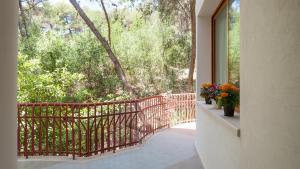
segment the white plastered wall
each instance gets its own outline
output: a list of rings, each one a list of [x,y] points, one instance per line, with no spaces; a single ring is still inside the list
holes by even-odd
[[[206,169],[240,169],[240,138],[227,128],[211,115],[201,109],[198,103],[196,107],[197,115],[197,137],[195,145],[202,162]],[[212,66],[211,53],[212,49],[211,28],[211,18],[215,10],[221,1],[222,0],[200,0],[196,2],[197,29],[197,85],[196,89],[197,93],[197,100],[200,101],[200,84],[206,82],[212,82]]]
[[[210,17],[204,16],[198,16],[197,19],[196,23],[197,37],[196,44],[197,42],[197,47],[196,52],[197,56],[196,61],[197,73],[196,78],[197,76],[196,84],[197,100],[200,100],[200,94],[199,96],[200,90],[200,84],[206,82],[210,82],[212,81],[211,76],[211,30],[211,24]]]
[[[300,169],[300,66],[300,0],[241,0],[241,108],[242,160],[242,169]]]
[[[300,103],[299,99],[300,93],[300,0],[241,0],[241,102],[241,137],[239,141],[230,137],[225,129],[217,125],[212,118],[205,114],[197,106],[197,137],[196,146],[204,164],[207,169],[233,168],[250,169],[300,169]],[[210,56],[211,46],[211,40],[209,36],[202,35],[206,27],[210,27],[209,19],[211,14],[212,8],[216,8],[216,1],[208,0],[198,0],[197,3],[197,71],[197,85],[204,81],[209,81],[209,77],[211,69],[204,65],[206,59]],[[226,150],[229,156],[235,153],[239,156],[232,159],[231,163],[227,163],[224,159],[229,159],[223,155],[226,155]],[[199,97],[199,86],[196,93]],[[207,42],[206,47],[202,42]],[[203,51],[205,47],[208,51]],[[224,148],[227,143],[228,148]],[[205,68],[207,72],[205,75]],[[240,163],[240,165],[233,165]]]

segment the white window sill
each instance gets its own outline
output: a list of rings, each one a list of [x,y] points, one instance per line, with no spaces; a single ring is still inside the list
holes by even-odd
[[[231,130],[236,136],[240,137],[240,117],[239,113],[235,113],[234,116],[235,117],[228,117],[224,116],[224,110],[222,109],[216,109],[214,105],[208,105],[203,101],[196,101],[196,103],[197,107],[201,109],[204,113],[206,113],[210,115],[223,125],[227,128]]]

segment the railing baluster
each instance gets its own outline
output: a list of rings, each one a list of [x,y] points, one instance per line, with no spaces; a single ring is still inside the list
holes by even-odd
[[[53,115],[52,121],[53,120],[52,130],[53,128],[52,133],[53,131],[52,136],[52,152],[53,156],[55,156],[56,150],[56,140],[55,125],[56,120],[55,117],[55,109],[56,111],[55,106],[53,106],[52,110],[54,111],[52,113]]]
[[[34,155],[35,150],[35,146],[34,139],[35,141],[34,134],[34,105],[32,105],[31,108],[31,124],[32,122],[31,129],[31,155]]]
[[[28,149],[27,145],[28,147],[27,143],[28,139],[27,141],[28,137],[27,128],[27,105],[25,108],[25,112],[24,116],[25,120],[24,135],[24,154],[27,159],[28,157],[28,152],[27,147]]]
[[[68,103],[66,106],[65,118],[64,116],[65,121],[65,125],[66,135],[65,139],[66,143],[66,148],[65,146],[66,150],[65,149],[66,152],[66,156],[70,155],[69,154],[69,142],[68,144],[69,140],[68,125],[70,119],[68,117]]]
[[[104,140],[105,142],[104,136],[105,138],[104,131],[104,126],[103,122],[104,116],[103,111],[103,107],[101,104],[101,120],[100,118],[101,126],[101,153],[104,153]]]
[[[125,103],[125,113],[124,114],[125,118],[124,122],[125,120],[124,124],[125,122],[124,128],[125,126],[125,133],[124,131],[125,135],[125,143],[124,143],[126,148],[127,144],[127,116],[126,118],[127,114],[127,103]]]
[[[59,154],[61,157],[62,153],[62,107],[60,104],[59,109]]]
[[[115,120],[116,115],[115,104],[113,104],[113,120],[112,118],[113,122],[113,151],[115,154],[116,146],[116,120],[115,122],[116,118]]]
[[[76,154],[75,149],[75,143],[76,145],[75,140],[75,134],[74,125],[75,121],[74,112],[74,106],[73,104],[71,108],[72,114],[72,151],[73,161],[75,158],[75,152]]]
[[[110,150],[110,117],[109,104],[107,104],[107,146],[109,152]]]
[[[97,121],[97,116],[96,118],[97,114],[97,107],[95,103],[94,108],[94,145],[95,143],[94,147],[95,145],[94,151],[95,149],[95,155],[99,154],[98,153],[98,136]]]
[[[136,143],[139,139],[139,137],[138,139],[139,135],[138,132],[139,134],[138,127],[138,113],[139,115],[138,107],[138,103],[139,102],[135,101],[135,134],[136,132],[135,137],[135,141]]]
[[[38,144],[39,147],[38,150],[39,148],[38,152],[39,150],[39,155],[42,155],[43,154],[42,150],[43,152],[42,147],[42,106],[40,103],[39,108],[39,119],[38,117],[39,121],[38,134],[39,139],[38,142],[39,146]]]
[[[86,135],[86,150],[87,156],[90,156],[90,142],[91,144],[90,135],[90,108],[88,105],[87,120]]]
[[[18,156],[21,156],[21,145],[20,140],[21,140],[20,136],[21,130],[21,125],[20,127],[21,123],[20,125],[21,121],[20,110],[21,109],[20,105],[17,105],[17,114],[18,112],[17,117],[18,117],[17,122],[17,152]]]
[[[119,137],[119,142],[118,145],[120,149],[122,144],[122,139],[121,141],[122,137],[121,136],[122,122],[122,114],[121,116],[122,111],[121,106],[121,102],[119,105],[118,103],[119,112],[118,110],[119,114],[119,117],[118,115],[119,121],[119,129],[118,127],[119,131],[119,135],[118,133]]]
[[[133,140],[132,133],[132,128],[133,130],[132,126],[132,121],[133,121],[132,117],[133,119],[132,114],[133,114],[132,107],[132,102],[130,102],[130,144],[131,146],[133,141],[132,138]]]
[[[80,113],[81,105],[79,105],[78,108],[78,114],[77,112],[78,116],[77,114],[78,120],[78,145],[79,153],[79,157],[82,157],[82,146],[81,145],[82,141],[81,126],[81,114]]]
[[[45,125],[46,131],[46,135],[45,139],[46,143],[46,156],[48,156],[49,150],[49,146],[48,131],[48,124],[49,120],[48,111],[48,103],[46,106],[46,120],[45,118],[46,127]]]

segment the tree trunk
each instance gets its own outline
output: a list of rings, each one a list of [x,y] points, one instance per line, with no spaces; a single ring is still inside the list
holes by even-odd
[[[193,76],[195,68],[196,52],[196,25],[195,8],[195,0],[191,0],[191,8],[190,6],[191,12],[191,21],[192,39],[192,52],[190,64],[189,70],[188,81],[188,86],[190,91],[192,92],[194,91],[193,84]]]
[[[108,29],[108,35],[109,45],[111,46],[112,41],[111,40],[111,27],[109,18],[104,4],[103,0],[99,1],[101,2],[101,5],[104,12],[107,23]]]
[[[20,33],[23,38],[28,38],[28,32],[26,20],[26,16],[24,11],[22,1],[20,0],[18,1],[19,3],[20,16],[19,21],[19,27]]]
[[[138,96],[138,94],[134,89],[129,83],[125,74],[118,59],[112,50],[108,42],[107,41],[97,29],[94,24],[88,17],[76,1],[77,0],[69,0],[70,2],[74,7],[78,13],[85,22],[90,29],[94,34],[96,37],[100,42],[105,49],[108,55],[108,56],[113,63],[114,65],[114,67],[119,78],[122,82],[124,86],[125,90],[126,90],[132,94],[133,94],[136,96]]]

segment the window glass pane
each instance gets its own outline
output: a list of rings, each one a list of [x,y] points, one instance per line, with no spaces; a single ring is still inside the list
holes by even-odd
[[[240,76],[239,72],[240,68],[240,0],[229,0],[228,9],[228,16],[229,20],[228,24],[228,54],[229,60],[228,73],[229,77],[228,81],[234,83],[240,80]]]
[[[228,80],[228,48],[227,41],[228,43],[227,34],[227,7],[224,7],[215,18],[215,82],[219,84],[226,83]]]

